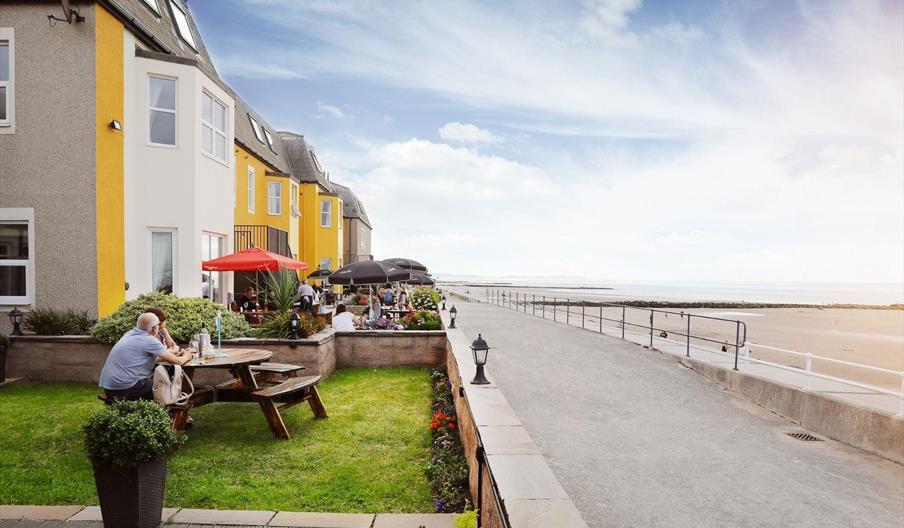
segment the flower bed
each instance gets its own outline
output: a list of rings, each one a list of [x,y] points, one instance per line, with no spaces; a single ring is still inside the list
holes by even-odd
[[[454,400],[451,391],[451,384],[446,374],[438,370],[434,370],[431,375],[433,390],[433,413],[430,425],[432,436],[431,457],[427,471],[437,512],[463,512],[469,505],[468,491],[469,477],[469,470],[457,428]]]

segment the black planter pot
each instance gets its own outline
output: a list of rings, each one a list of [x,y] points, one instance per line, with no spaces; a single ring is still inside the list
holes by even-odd
[[[123,467],[106,465],[97,463],[93,464],[96,484],[103,520],[105,527],[128,528],[156,528],[161,522],[167,467],[167,459],[159,459],[134,467]]]

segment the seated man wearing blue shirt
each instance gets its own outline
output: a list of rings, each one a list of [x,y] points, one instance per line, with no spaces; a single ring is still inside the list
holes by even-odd
[[[160,319],[153,313],[144,313],[138,317],[136,327],[125,334],[113,347],[102,370],[99,386],[104,389],[108,398],[129,400],[144,399],[153,399],[153,391],[152,373],[157,362],[164,362],[176,365],[183,365],[192,360],[191,353],[172,352],[167,350],[158,337],[160,329]]]

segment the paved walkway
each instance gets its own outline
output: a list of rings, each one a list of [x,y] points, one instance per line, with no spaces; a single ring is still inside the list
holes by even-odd
[[[590,526],[737,527],[900,527],[904,514],[904,467],[832,441],[800,442],[784,434],[800,430],[794,424],[719,387],[665,355],[622,340],[577,329],[483,303],[457,302],[458,326],[473,338],[480,331],[492,348],[487,368]]]
[[[224,510],[164,508],[162,514],[163,525],[167,528],[224,528],[231,527],[254,528],[279,527],[312,528],[453,528],[455,514],[362,514],[283,512],[243,510]],[[97,506],[0,506],[0,528],[104,528],[100,510]]]

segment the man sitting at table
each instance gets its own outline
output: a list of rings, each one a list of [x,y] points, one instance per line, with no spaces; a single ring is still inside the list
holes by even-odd
[[[159,339],[160,321],[154,313],[143,313],[138,317],[135,328],[129,331],[113,346],[101,373],[99,385],[105,392],[109,399],[135,400],[140,399],[153,399],[153,388],[152,373],[157,362],[164,362],[176,365],[184,365],[193,359],[190,353],[169,351]]]
[[[298,294],[300,298],[302,311],[310,311],[313,305],[315,290],[308,284],[306,279],[303,279],[298,288]]]
[[[237,302],[242,311],[252,311],[256,309],[257,301],[257,294],[253,286],[247,287],[243,296],[240,296]]]

